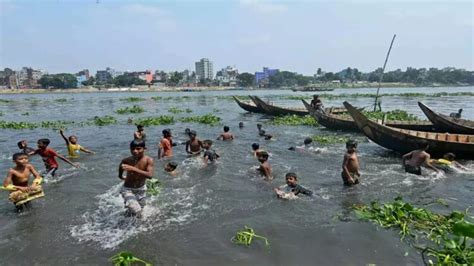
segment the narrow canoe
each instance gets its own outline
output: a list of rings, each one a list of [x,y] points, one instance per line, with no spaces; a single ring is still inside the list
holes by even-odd
[[[428,152],[435,157],[441,157],[446,153],[451,152],[455,154],[457,158],[474,159],[474,135],[467,135],[427,132],[393,128],[379,124],[366,118],[362,113],[347,102],[343,103],[359,128],[366,136],[374,142],[383,147],[389,149],[402,153],[407,153],[417,149],[424,148],[427,143],[429,146]]]
[[[318,111],[306,101],[302,100],[304,105],[312,116],[322,125],[329,129],[336,130],[350,131],[354,131],[358,132],[360,131],[353,119],[350,117],[343,116],[328,112],[325,113]],[[435,131],[432,123],[428,121],[396,121],[390,120],[385,123],[387,126],[404,129],[426,131]]]
[[[301,116],[308,115],[309,113],[306,109],[286,108],[273,105],[269,104],[265,102],[257,96],[251,96],[251,98],[257,107],[259,107],[263,109],[266,114],[274,116],[291,115],[297,115]]]
[[[439,131],[453,133],[470,134],[474,134],[474,121],[470,121],[468,120],[455,118],[435,112],[427,106],[420,102],[417,103],[426,116],[434,125]]]
[[[235,101],[240,107],[246,111],[256,113],[263,113],[263,110],[257,106],[252,102],[247,102],[240,100],[235,96],[233,96],[233,97]]]

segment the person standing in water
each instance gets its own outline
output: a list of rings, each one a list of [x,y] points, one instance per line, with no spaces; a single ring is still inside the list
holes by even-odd
[[[272,180],[273,178],[272,173],[272,169],[268,161],[269,155],[266,151],[259,151],[261,152],[257,153],[257,158],[260,163],[260,165],[258,169],[257,169],[264,178],[266,180]]]
[[[208,162],[214,163],[220,156],[212,149],[211,149],[213,142],[210,140],[204,140],[203,142],[204,154],[203,158],[205,166],[206,164],[207,166]]]
[[[188,134],[190,139],[186,142],[186,146],[185,148],[187,153],[191,155],[199,155],[201,152],[202,147],[203,149],[203,145],[202,141],[196,138],[196,131],[192,130],[191,130],[189,134]]]
[[[145,205],[146,195],[146,179],[150,179],[153,177],[154,169],[154,163],[153,159],[145,154],[146,146],[144,141],[135,140],[130,143],[130,151],[132,156],[123,159],[120,164],[118,171],[118,178],[125,181],[120,192],[124,200],[124,203],[127,210],[127,215],[134,216],[140,216],[142,210]],[[126,176],[122,175],[126,172]]]
[[[158,152],[158,159],[160,159],[166,157],[172,157],[173,155],[172,147],[173,145],[172,137],[171,132],[169,129],[165,129],[162,131],[163,137],[160,142]]]
[[[37,143],[38,147],[35,151],[28,154],[29,155],[35,155],[37,154],[41,156],[46,168],[44,172],[43,177],[48,176],[54,176],[56,171],[59,167],[59,165],[55,158],[57,157],[74,167],[79,167],[79,164],[73,162],[63,156],[59,154],[54,150],[48,147],[50,143],[50,139],[39,139]]]
[[[402,163],[404,167],[406,172],[409,173],[417,175],[421,175],[422,174],[421,170],[421,166],[425,166],[425,167],[437,172],[441,172],[440,170],[431,165],[430,160],[430,154],[426,152],[429,148],[429,144],[426,144],[423,148],[410,152],[402,156]]]
[[[342,167],[342,172],[341,174],[344,184],[349,186],[359,184],[359,178],[361,175],[359,169],[359,163],[356,151],[357,147],[357,142],[353,140],[346,141],[346,148],[347,150],[344,156]]]
[[[228,126],[224,126],[223,130],[224,132],[219,135],[217,139],[218,140],[222,139],[222,140],[226,141],[227,140],[233,140],[234,138],[233,134],[229,132],[230,128]]]
[[[79,152],[81,151],[89,154],[93,154],[95,153],[89,150],[88,150],[77,143],[78,138],[74,135],[67,137],[64,134],[64,132],[61,128],[60,133],[66,144],[68,152],[68,157],[71,158],[79,158]]]
[[[137,130],[138,131],[134,132],[134,140],[137,140],[146,141],[146,133],[144,131],[144,126],[142,125],[137,125]]]

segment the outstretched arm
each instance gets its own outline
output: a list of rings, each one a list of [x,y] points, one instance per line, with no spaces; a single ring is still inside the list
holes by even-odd
[[[424,164],[425,166],[426,167],[432,170],[437,172],[441,172],[442,171],[432,165],[430,162],[430,155],[427,155],[425,158]]]
[[[56,154],[56,156],[65,162],[69,164],[74,167],[78,168],[79,164],[75,163],[74,163],[65,157],[60,154]]]
[[[81,146],[80,149],[81,151],[89,154],[95,154],[95,152],[89,150]]]
[[[402,156],[402,163],[404,167],[405,165],[406,160],[410,158],[411,157],[413,152],[410,152]]]
[[[69,142],[68,138],[64,135],[64,132],[61,128],[60,130],[60,134],[66,143],[67,146],[69,143]]]

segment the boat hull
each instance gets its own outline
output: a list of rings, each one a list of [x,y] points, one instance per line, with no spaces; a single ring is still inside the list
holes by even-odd
[[[235,101],[240,107],[246,111],[256,113],[263,113],[264,111],[260,108],[258,106],[246,103],[245,102],[240,100],[235,96],[233,96],[233,97]]]
[[[427,106],[420,102],[417,103],[426,116],[433,124],[439,131],[452,133],[469,134],[474,134],[474,121],[453,118],[443,114],[437,113],[432,110]]]
[[[285,108],[269,104],[263,101],[263,100],[256,96],[250,96],[255,105],[260,108],[263,109],[266,114],[274,116],[294,115],[303,116],[307,115],[310,113],[306,110],[301,110]]]

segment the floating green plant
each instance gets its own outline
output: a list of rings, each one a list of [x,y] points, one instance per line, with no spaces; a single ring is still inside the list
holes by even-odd
[[[131,253],[129,252],[121,252],[117,254],[108,259],[108,260],[114,264],[114,266],[128,266],[138,264],[136,263],[142,264],[146,266],[152,266],[152,264],[136,257]]]
[[[300,126],[299,125],[313,126],[317,126],[318,124],[316,120],[312,116],[308,115],[303,116],[291,115],[288,115],[284,116],[280,116],[274,117],[271,121],[272,124],[277,125]]]
[[[157,101],[162,100],[162,97],[160,96],[152,96],[151,99]]]
[[[386,114],[386,120],[395,121],[415,121],[420,119],[414,115],[410,114],[407,112],[403,110],[396,109],[391,111],[385,112],[378,111],[374,112],[364,111],[362,112],[370,119],[383,119]]]
[[[321,144],[325,144],[327,145],[331,144],[346,143],[349,139],[350,138],[345,136],[331,135],[314,135],[316,136],[312,136],[313,141],[317,142]]]
[[[125,98],[120,98],[120,101],[135,102],[143,101],[146,99],[139,97],[127,97]]]
[[[172,107],[168,109],[168,112],[175,114],[182,113],[186,111],[183,109],[181,109],[177,107]]]
[[[200,116],[183,117],[178,120],[185,123],[198,123],[210,125],[216,125],[220,123],[221,119],[221,118],[213,114],[208,114]]]
[[[75,122],[73,121],[58,120],[54,121],[41,121],[39,125],[39,126],[43,128],[47,128],[58,129],[67,128],[67,126],[75,124]]]
[[[127,107],[116,110],[115,112],[119,114],[126,114],[143,113],[145,109],[137,105],[133,105],[132,107]]]
[[[15,130],[24,129],[33,129],[38,127],[38,125],[34,123],[28,122],[22,122],[10,121],[6,121],[0,120],[0,128],[5,129],[17,129]]]
[[[117,121],[114,117],[106,115],[107,116],[98,117],[100,116],[95,116],[93,119],[93,123],[98,126],[103,126],[115,124],[117,123]]]
[[[20,114],[23,116],[29,116],[29,112],[25,112],[25,113]]]
[[[0,112],[0,116],[3,116],[3,112]]]
[[[69,101],[65,98],[57,98],[59,99],[55,99],[54,101],[64,103],[62,102],[66,102]]]
[[[465,213],[455,211],[447,215],[443,215],[435,213],[423,208],[418,208],[409,203],[405,202],[398,196],[393,202],[382,204],[373,201],[370,205],[356,205],[353,207],[357,216],[361,219],[370,221],[385,228],[393,228],[398,229],[401,238],[410,237],[410,242],[416,248],[422,250],[423,260],[426,265],[472,265],[474,258],[473,240],[474,236],[474,224],[466,220]],[[434,263],[430,258],[428,263],[425,262],[425,255],[436,260]]]
[[[173,116],[164,115],[160,115],[162,116],[152,117],[138,118],[135,122],[135,124],[139,125],[148,126],[152,126],[163,125],[172,124],[176,121],[175,120]]]
[[[13,100],[1,99],[0,98],[0,103],[10,103],[15,102]]]
[[[146,181],[146,185],[147,189],[146,193],[151,196],[156,196],[160,193],[161,189],[161,182],[157,179],[149,179]]]
[[[250,246],[254,238],[263,240],[264,242],[266,247],[269,247],[269,243],[266,237],[265,237],[255,234],[255,231],[251,228],[245,225],[243,230],[237,232],[236,235],[231,238],[231,241],[236,244],[247,245],[245,246]]]

